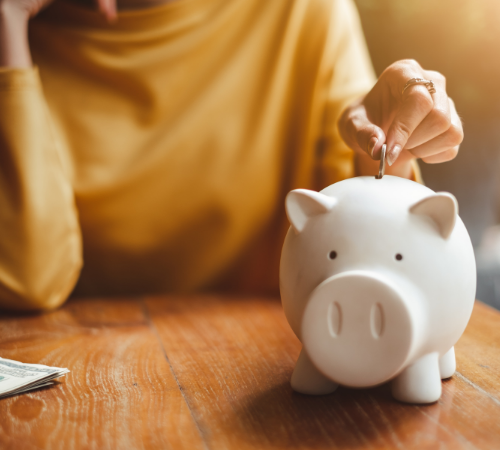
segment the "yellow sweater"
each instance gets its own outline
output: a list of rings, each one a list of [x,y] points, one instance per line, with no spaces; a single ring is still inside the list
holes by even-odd
[[[375,81],[352,0],[179,0],[159,7],[121,13],[117,23],[109,25],[95,12],[69,2],[56,2],[30,23],[30,44],[36,68],[29,70],[0,69],[0,307],[15,309],[49,309],[59,306],[71,293],[80,275],[77,292],[86,295],[128,294],[199,290],[223,286],[244,290],[269,290],[277,287],[279,254],[286,222],[283,210],[284,195],[292,188],[319,188],[353,175],[352,152],[341,142],[335,122],[346,103],[368,90]]]

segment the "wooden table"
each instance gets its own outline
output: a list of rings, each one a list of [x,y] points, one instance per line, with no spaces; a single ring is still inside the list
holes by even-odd
[[[178,297],[72,300],[60,310],[44,315],[20,316],[2,316],[0,320],[0,356],[27,362],[67,367],[72,371],[56,386],[0,400],[0,449],[140,449],[144,448],[179,449],[389,449],[500,449],[500,313],[478,302],[467,330],[456,347],[458,370],[453,378],[443,383],[443,395],[438,403],[425,406],[405,405],[392,400],[388,385],[366,390],[341,389],[329,396],[311,397],[293,393],[288,382],[301,346],[287,324],[278,299],[201,296],[197,297]]]

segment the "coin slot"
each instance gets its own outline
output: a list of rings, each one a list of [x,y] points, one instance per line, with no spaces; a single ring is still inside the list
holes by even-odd
[[[384,329],[384,315],[382,305],[377,303],[372,306],[370,316],[370,320],[371,332],[374,339],[378,339],[382,336]]]
[[[329,304],[327,315],[328,326],[330,334],[333,338],[338,337],[341,331],[342,325],[342,311],[340,305],[334,301]]]

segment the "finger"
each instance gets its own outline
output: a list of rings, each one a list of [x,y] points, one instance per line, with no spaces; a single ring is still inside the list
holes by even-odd
[[[440,153],[421,159],[426,163],[431,164],[435,164],[449,161],[453,159],[457,156],[459,150],[459,146],[458,146],[451,148],[444,151]]]
[[[448,99],[450,108],[451,122],[450,127],[445,132],[433,139],[432,139],[424,144],[416,147],[410,150],[414,156],[424,159],[442,152],[447,149],[453,148],[460,145],[464,138],[463,128],[460,117],[459,117],[452,100]]]
[[[117,13],[116,0],[94,0],[97,6],[100,13],[105,17],[108,22],[112,22],[116,21],[117,17]]]
[[[433,103],[433,108],[429,113],[416,128],[409,138],[404,149],[411,149],[421,145],[445,132],[450,128],[451,122],[451,111],[449,99],[446,90],[446,80],[444,76],[437,72],[429,71],[425,71],[425,78],[433,81],[437,91],[432,95]]]
[[[380,159],[380,151],[382,146],[385,141],[385,134],[381,128],[375,125],[368,119],[366,109],[363,104],[360,104],[353,108],[346,114],[345,113],[339,122],[340,131],[344,140],[353,150],[366,153],[373,159]]]
[[[411,135],[417,127],[431,111],[434,105],[430,94],[425,86],[417,85],[411,87],[405,91],[402,102],[390,127],[387,134],[387,139],[388,157],[387,161],[391,166],[399,155],[401,151],[406,145]]]
[[[413,78],[425,78],[425,72],[417,62],[413,60],[403,60],[395,63],[388,67],[380,77],[390,89],[391,96],[400,104],[388,129],[386,142],[388,151],[387,158],[389,165],[392,165],[404,148],[413,132],[417,127],[432,110],[434,103],[432,98],[426,87],[421,85],[414,85],[404,89],[408,81]]]

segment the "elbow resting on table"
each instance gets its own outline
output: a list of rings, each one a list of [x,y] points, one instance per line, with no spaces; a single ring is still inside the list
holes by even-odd
[[[42,269],[34,276],[14,277],[10,274],[1,273],[2,269],[0,267],[0,309],[12,311],[35,312],[45,312],[53,310],[59,307],[67,300],[73,289],[79,276],[82,266],[81,258],[64,267],[59,268],[58,270]]]

